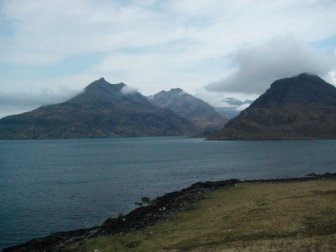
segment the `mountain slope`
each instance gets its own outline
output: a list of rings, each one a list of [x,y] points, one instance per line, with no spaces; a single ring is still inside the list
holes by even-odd
[[[193,134],[195,131],[192,124],[168,110],[158,108],[149,103],[145,97],[139,93],[131,90],[124,83],[114,84],[110,84],[102,78],[85,87],[84,92],[63,103],[41,107],[33,111],[17,115],[6,117],[0,120],[0,139],[61,138],[103,137],[126,136],[153,136],[182,135]]]
[[[246,100],[242,101],[235,98],[233,98],[227,97],[229,98],[225,98],[221,99],[222,105],[219,107],[214,107],[216,111],[220,114],[224,116],[228,119],[231,119],[237,116],[240,112],[241,111],[249,106],[253,101],[249,100]]]
[[[149,96],[149,101],[155,105],[163,108],[167,108],[171,110],[180,116],[187,119],[191,122],[201,131],[206,131],[217,130],[223,127],[223,126],[227,120],[217,112],[216,112],[214,108],[200,99],[193,96],[184,92],[182,89],[176,88],[169,91],[162,91],[150,97]]]
[[[270,88],[238,116],[227,123],[225,127],[219,132],[209,137],[212,139],[302,139],[325,138],[336,138],[336,88],[315,75],[305,74],[300,75],[275,81]]]

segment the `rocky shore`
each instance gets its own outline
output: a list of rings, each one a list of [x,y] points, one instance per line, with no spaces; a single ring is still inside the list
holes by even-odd
[[[13,251],[65,251],[69,245],[74,245],[84,239],[109,235],[127,233],[127,232],[141,230],[158,222],[165,219],[175,213],[184,210],[192,209],[198,201],[205,198],[210,193],[220,188],[231,187],[238,183],[265,182],[277,182],[304,181],[329,178],[336,178],[336,173],[317,174],[313,173],[301,178],[278,179],[268,180],[241,181],[234,179],[215,182],[198,182],[187,188],[182,190],[166,194],[151,201],[146,200],[145,205],[137,208],[126,215],[121,215],[116,218],[107,219],[102,225],[87,229],[83,229],[65,232],[58,232],[46,237],[34,239],[19,245],[4,249],[4,252]]]

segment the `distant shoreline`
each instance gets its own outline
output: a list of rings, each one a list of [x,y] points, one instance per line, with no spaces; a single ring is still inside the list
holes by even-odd
[[[267,183],[272,182],[291,182],[306,181],[322,179],[336,179],[336,173],[330,173],[320,174],[312,173],[303,177],[291,178],[268,179],[246,180],[242,181],[234,179],[213,182],[209,181],[196,183],[187,188],[166,194],[144,204],[145,206],[138,207],[127,214],[114,218],[107,219],[102,225],[90,228],[64,232],[58,232],[45,237],[33,239],[29,241],[3,250],[4,252],[15,251],[60,251],[68,244],[88,238],[97,237],[140,230],[154,224],[160,220],[164,219],[174,213],[193,208],[194,204],[198,201],[205,198],[209,193],[219,188],[228,188],[233,186],[238,183],[252,183],[263,182]]]

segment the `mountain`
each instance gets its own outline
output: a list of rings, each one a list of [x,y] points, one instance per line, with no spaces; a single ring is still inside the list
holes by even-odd
[[[336,88],[316,75],[304,73],[294,77],[282,79],[273,82],[268,90],[256,100],[246,109],[241,112],[237,117],[229,121],[222,130],[212,135],[209,139],[305,139],[328,138],[336,138]]]
[[[193,96],[185,92],[182,89],[177,88],[167,91],[162,91],[148,98],[151,103],[159,107],[169,109],[177,114],[182,117],[188,120],[192,123],[201,131],[209,131],[218,130],[223,127],[223,126],[227,120],[225,118],[215,111],[215,109],[205,102],[200,99]]]
[[[213,108],[217,111],[216,112],[223,116],[229,120],[237,116],[240,112],[241,111],[234,109],[236,108],[230,107],[215,107]]]
[[[250,100],[246,100],[242,101],[235,98],[224,98],[220,100],[222,104],[220,107],[214,107],[216,111],[220,114],[224,116],[228,119],[231,119],[237,116],[241,111],[249,106],[253,101]]]
[[[128,87],[123,83],[115,84],[110,84],[102,78],[87,86],[83,92],[67,101],[59,104],[44,106],[30,112],[6,117],[0,120],[0,139],[71,138],[104,137],[127,136],[153,136],[184,135],[195,134],[195,127],[187,120],[166,109],[162,109],[154,106],[142,95]]]

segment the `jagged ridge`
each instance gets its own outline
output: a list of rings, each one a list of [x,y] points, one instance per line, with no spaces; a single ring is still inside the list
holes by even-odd
[[[195,125],[200,132],[208,131],[212,131],[217,130],[223,127],[227,120],[221,115],[212,107],[208,104],[202,100],[187,93],[180,88],[176,88],[168,91],[162,91],[150,97],[149,96],[149,101],[155,105],[163,108],[167,108],[171,110],[180,116],[187,119]]]
[[[195,133],[195,129],[193,125],[185,119],[168,110],[159,108],[152,105],[143,95],[138,92],[123,92],[128,88],[124,83],[114,84],[108,83],[105,79],[101,78],[87,86],[83,92],[67,101],[62,103],[41,107],[33,111],[17,115],[6,117],[0,120],[0,139],[32,139],[55,138],[79,138],[129,136],[158,136],[181,135],[191,135]]]

